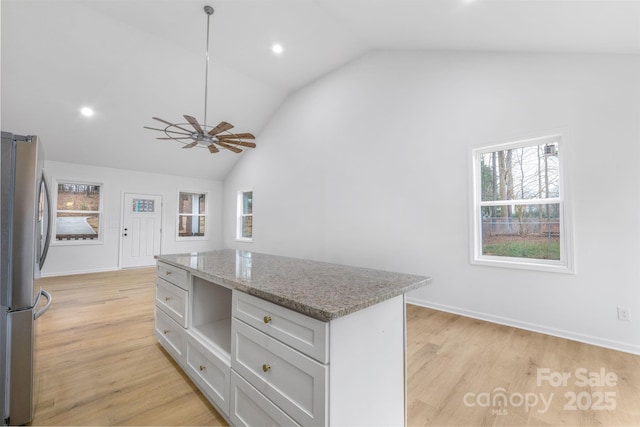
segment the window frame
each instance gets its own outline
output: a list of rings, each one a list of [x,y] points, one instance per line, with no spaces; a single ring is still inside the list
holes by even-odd
[[[52,188],[56,191],[52,191],[52,201],[51,210],[53,215],[52,228],[52,238],[50,244],[52,246],[104,245],[104,195],[105,187],[104,183],[97,182],[89,180],[77,179],[71,179],[52,177]],[[76,210],[67,212],[86,212],[98,214],[98,237],[95,239],[85,239],[57,240],[58,233],[57,226],[58,213],[63,211],[59,211],[57,207],[58,203],[58,188],[60,184],[71,184],[78,185],[97,186],[100,188],[99,207],[99,211],[86,211]]]
[[[237,200],[236,241],[243,242],[253,242],[253,197],[254,189],[245,189],[237,191]],[[243,227],[244,221],[242,220],[246,217],[251,217],[252,221],[252,230],[251,237],[247,237],[243,236]],[[251,213],[249,214],[244,213],[244,194],[252,192],[252,206]]]
[[[479,145],[470,147],[470,192],[471,196],[470,213],[470,261],[472,265],[476,265],[551,272],[575,274],[575,267],[573,245],[573,225],[567,180],[566,163],[565,159],[567,146],[566,139],[566,131],[555,131],[524,138]],[[552,260],[533,258],[483,255],[482,250],[482,227],[481,212],[483,206],[534,205],[545,205],[548,204],[559,204],[560,260]],[[504,150],[543,145],[553,143],[558,145],[558,197],[507,200],[501,201],[482,201],[482,184],[481,155]]]
[[[209,200],[208,192],[204,191],[178,190],[177,194],[176,215],[175,223],[176,227],[175,233],[176,241],[204,241],[209,240],[209,206],[208,208]],[[205,221],[204,230],[204,236],[180,236],[180,218],[183,216],[199,217],[204,217]],[[197,213],[199,214],[190,213],[190,214],[180,212],[180,206],[181,194],[189,194],[193,195],[204,196],[204,214]]]

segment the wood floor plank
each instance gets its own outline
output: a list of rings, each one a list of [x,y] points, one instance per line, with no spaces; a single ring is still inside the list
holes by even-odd
[[[408,339],[408,414],[410,426],[434,425],[505,426],[526,426],[531,425],[640,426],[640,360],[639,356],[527,331],[409,305],[407,309]],[[616,386],[596,386],[582,385],[575,372],[583,368],[587,375],[599,373],[601,369],[617,374]],[[572,375],[565,386],[551,386],[548,381],[538,381],[538,370],[547,370],[551,373]],[[606,391],[616,406],[612,410],[598,409],[597,401]],[[533,399],[548,399],[548,407],[521,404],[520,397]],[[573,408],[570,404],[573,395],[582,397],[582,406]],[[505,405],[498,399],[493,400],[503,390],[508,399]]]
[[[194,425],[220,426],[226,423],[159,345],[154,335],[155,268],[115,271],[114,272],[42,279],[41,286],[52,293],[54,300],[51,308],[37,323],[36,372],[35,396],[36,402],[33,425]]]
[[[640,356],[619,352],[415,306],[407,305],[407,354],[408,426],[526,426],[533,425],[640,426]],[[153,333],[154,317],[155,269],[147,268],[83,275],[42,279],[41,285],[52,293],[54,300],[52,307],[37,323],[35,406],[33,425],[164,425],[218,426],[227,424],[157,342]],[[576,386],[575,371],[581,368],[592,374],[604,369],[617,375],[616,386]],[[583,405],[606,391],[615,399],[615,410],[598,410],[593,407],[570,409],[567,393],[581,396]],[[538,372],[541,368],[556,373],[572,373],[567,386],[555,387],[546,382],[539,384]],[[541,404],[527,408],[517,400],[519,396],[532,398],[533,394],[550,402],[545,411]],[[501,402],[498,395],[503,391],[512,401]],[[489,396],[489,404],[485,406],[485,396]]]

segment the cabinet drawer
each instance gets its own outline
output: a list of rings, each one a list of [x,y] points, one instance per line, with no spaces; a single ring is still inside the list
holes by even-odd
[[[186,331],[166,314],[156,306],[155,313],[155,333],[160,343],[174,358],[178,362],[182,364],[184,360],[184,356],[186,348]]]
[[[157,277],[156,280],[156,305],[183,327],[186,328],[187,324],[186,322],[187,316],[188,292],[168,282],[161,278]]]
[[[162,262],[158,262],[156,272],[157,276],[162,278],[168,281],[185,290],[189,289],[188,288],[188,273],[187,271]]]
[[[328,363],[328,337],[329,323],[321,321],[239,291],[233,291],[233,316],[311,357],[323,363]]]
[[[227,416],[229,412],[229,408],[230,366],[206,348],[192,337],[188,335],[187,342],[187,365],[190,375],[199,386],[202,391],[223,414]]]
[[[231,376],[230,419],[233,425],[250,427],[257,426],[298,426],[298,424],[241,377],[236,372],[232,371]]]
[[[232,321],[232,344],[231,367],[259,391],[301,425],[324,425],[326,418],[325,404],[326,400],[328,371],[327,367],[235,318]]]

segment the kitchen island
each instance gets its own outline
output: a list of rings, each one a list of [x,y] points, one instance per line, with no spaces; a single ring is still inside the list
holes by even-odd
[[[233,425],[404,425],[406,420],[405,397],[405,293],[428,284],[428,277],[397,273],[235,250],[158,256],[156,287],[156,334],[161,344],[193,380],[224,417]]]

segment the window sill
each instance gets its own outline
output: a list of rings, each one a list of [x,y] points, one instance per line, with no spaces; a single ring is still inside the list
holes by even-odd
[[[104,241],[100,239],[90,240],[84,240],[80,239],[78,240],[68,240],[56,241],[52,241],[50,245],[52,247],[76,246],[99,245],[103,245]]]
[[[251,238],[236,238],[236,242],[252,243],[253,241],[253,239]]]
[[[480,258],[474,258],[471,260],[471,264],[480,266],[504,268],[545,272],[549,272],[565,274],[575,274],[575,267],[556,261],[534,260],[526,261],[520,258],[500,257],[482,257]]]
[[[209,239],[208,237],[204,236],[190,236],[186,237],[176,237],[176,242],[187,241],[208,241]]]

